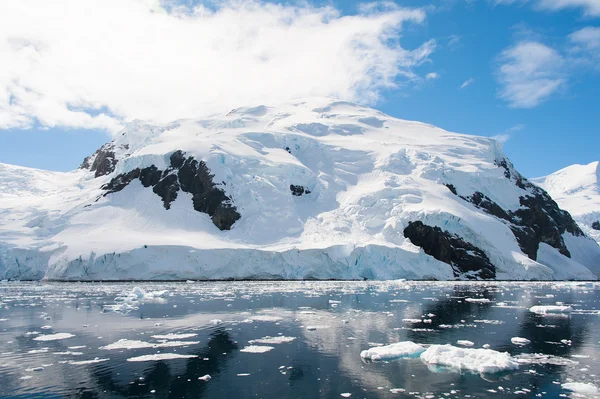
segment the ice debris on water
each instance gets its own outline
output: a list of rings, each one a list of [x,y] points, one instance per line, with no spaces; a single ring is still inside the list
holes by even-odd
[[[519,337],[515,337],[511,338],[511,343],[513,343],[515,345],[523,346],[528,345],[531,341],[525,338]]]
[[[184,355],[173,353],[158,353],[160,354],[149,355],[145,355],[129,358],[126,360],[129,362],[135,362],[156,361],[163,360],[182,359],[195,358],[199,356],[193,355]]]
[[[248,343],[253,344],[277,344],[288,343],[293,341],[296,340],[296,337],[279,336],[275,337],[267,336],[262,338],[248,341]]]
[[[460,348],[449,345],[431,345],[420,357],[424,362],[430,365],[441,366],[460,371],[469,371],[484,374],[491,373],[495,373],[512,370],[517,370],[519,366],[518,362],[506,352],[500,352],[489,349]]]
[[[208,381],[211,380],[212,377],[210,375],[206,374],[206,375],[199,377],[198,380]]]
[[[385,346],[381,346],[373,347],[360,353],[361,358],[373,360],[373,361],[386,360],[405,357],[416,357],[426,350],[424,347],[411,341],[404,341]]]
[[[274,347],[270,346],[269,346],[250,345],[240,350],[240,352],[253,353],[264,353],[270,351],[274,349]]]
[[[539,314],[557,314],[570,313],[574,310],[570,306],[558,305],[547,305],[543,306],[539,305],[538,306],[534,306],[529,309],[531,312]]]
[[[562,384],[562,388],[573,392],[578,394],[585,395],[596,395],[600,394],[600,391],[596,385],[590,383],[574,382],[570,382]],[[596,397],[598,396],[593,396]]]
[[[76,336],[70,333],[57,333],[55,334],[40,335],[34,338],[33,339],[33,340],[38,341],[50,341],[61,340],[71,338]]]

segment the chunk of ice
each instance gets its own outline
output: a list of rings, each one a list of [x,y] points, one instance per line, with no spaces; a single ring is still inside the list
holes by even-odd
[[[194,358],[199,356],[193,355],[184,355],[173,353],[159,353],[161,354],[146,355],[134,357],[127,359],[128,362],[135,362],[156,361],[162,360],[181,359]]]
[[[539,314],[554,314],[571,313],[573,309],[569,306],[555,305],[548,305],[544,306],[538,305],[539,306],[534,306],[529,309],[530,311],[531,312]]]
[[[55,334],[40,335],[34,338],[33,339],[33,340],[38,341],[50,341],[61,340],[71,338],[76,336],[70,333],[57,333]]]
[[[361,352],[360,356],[365,359],[369,359],[374,361],[408,357],[416,357],[426,350],[424,347],[411,341],[404,341],[385,346],[373,347],[367,350]]]
[[[460,371],[464,370],[482,373],[496,373],[511,370],[516,370],[520,367],[515,359],[505,352],[500,352],[489,349],[460,348],[449,345],[431,345],[420,357],[426,364],[443,366]]]

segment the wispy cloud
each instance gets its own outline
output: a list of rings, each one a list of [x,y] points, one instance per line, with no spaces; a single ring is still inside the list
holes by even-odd
[[[564,70],[564,59],[557,51],[541,43],[532,41],[522,41],[502,52],[500,56],[500,65],[497,72],[497,76],[501,86],[500,95],[512,108],[531,108],[538,105],[566,84],[566,76]]]
[[[399,8],[395,5],[364,7],[359,15],[343,16],[333,7],[314,7],[305,2],[298,5],[278,5],[259,0],[235,0],[219,2],[212,9],[201,5],[185,8],[156,0],[2,0],[0,7],[0,128],[16,127],[25,128],[36,122],[46,126],[66,126],[104,129],[115,132],[124,120],[138,118],[161,122],[219,111],[244,104],[275,103],[292,98],[308,96],[329,96],[367,103],[376,102],[382,90],[399,87],[403,82],[420,81],[413,68],[427,61],[435,46],[433,39],[410,51],[399,44],[400,32],[406,23],[422,23],[426,16],[425,10]]]
[[[429,80],[434,80],[439,78],[439,74],[435,72],[434,72],[426,74],[426,79]]]
[[[586,27],[569,35],[569,38],[572,45],[570,49],[570,55],[576,58],[580,63],[589,64],[596,69],[600,71],[600,27]]]
[[[463,89],[469,86],[475,82],[474,78],[470,78],[466,80],[460,85],[460,89]]]
[[[526,127],[522,124],[518,124],[497,135],[491,137],[501,143],[504,143],[508,141],[512,136],[515,132],[522,130]]]
[[[584,15],[591,17],[600,17],[600,1],[596,0],[493,0],[495,5],[510,5],[516,3],[523,4],[528,3],[532,3],[535,9],[546,11],[557,11],[565,9],[582,9]]]

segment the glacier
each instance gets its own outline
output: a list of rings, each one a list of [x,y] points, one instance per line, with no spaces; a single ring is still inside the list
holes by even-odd
[[[600,274],[600,247],[548,193],[519,174],[494,139],[449,132],[424,123],[397,119],[365,106],[324,98],[307,98],[276,106],[241,107],[224,114],[157,125],[133,120],[112,141],[84,160],[80,168],[71,172],[51,172],[0,163],[0,278],[23,280],[201,280],[224,279],[421,279],[444,280],[488,279],[509,280],[595,280]]]
[[[594,239],[600,244],[600,162],[596,161],[585,165],[572,165],[544,177],[536,178],[531,180],[549,192],[559,205],[570,213],[585,233],[590,237]]]

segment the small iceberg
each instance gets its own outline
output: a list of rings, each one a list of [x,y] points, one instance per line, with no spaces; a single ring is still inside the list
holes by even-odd
[[[129,362],[136,362],[157,361],[163,360],[182,359],[195,358],[199,356],[193,355],[184,355],[173,353],[159,353],[161,354],[147,355],[133,357],[126,360]]]
[[[563,389],[565,389],[581,395],[596,395],[600,394],[600,390],[593,384],[589,383],[573,382],[565,383],[561,385]],[[593,396],[596,397],[598,396]]]
[[[360,355],[363,359],[367,359],[375,361],[388,360],[410,357],[417,357],[426,350],[424,347],[411,341],[402,341],[404,342],[395,343],[390,345],[384,346],[373,347],[367,350],[362,351]]]
[[[460,348],[449,345],[431,345],[420,357],[424,362],[430,365],[434,365],[446,367],[460,371],[469,371],[483,374],[505,372],[503,371],[517,370],[520,364],[506,352],[500,352],[489,349]]]
[[[547,305],[543,306],[539,304],[538,306],[534,306],[529,309],[531,312],[539,314],[559,314],[570,313],[574,310],[570,306],[556,305]]]
[[[33,339],[33,340],[38,341],[50,341],[61,340],[71,338],[76,336],[70,333],[55,333],[57,334],[40,335],[34,338]]]

